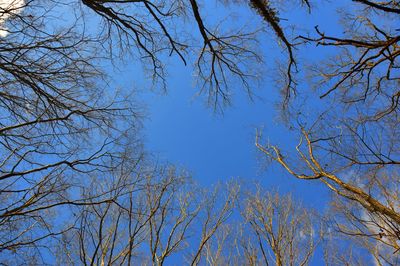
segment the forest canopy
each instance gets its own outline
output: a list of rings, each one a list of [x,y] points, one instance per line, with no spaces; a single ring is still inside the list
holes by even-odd
[[[235,265],[304,265],[324,263],[330,265],[400,265],[400,124],[399,112],[400,90],[400,1],[355,0],[351,1],[264,0],[220,1],[179,0],[175,1],[116,0],[8,0],[0,2],[0,264],[117,265],[146,264]],[[290,148],[284,135],[276,144],[269,141],[268,133],[258,129],[254,137],[259,157],[270,167],[279,167],[281,175],[304,181],[304,193],[313,193],[308,184],[317,183],[330,195],[330,202],[318,209],[299,204],[302,199],[243,179],[225,180],[208,188],[199,185],[188,169],[155,159],[157,155],[148,150],[142,137],[146,134],[144,104],[135,99],[139,89],[171,92],[170,75],[177,63],[191,70],[198,101],[206,102],[210,112],[223,119],[224,113],[241,96],[257,102],[259,92],[271,88],[266,95],[280,94],[276,101],[276,118],[298,142]],[[130,74],[146,88],[121,87],[123,65],[132,65],[142,70]]]

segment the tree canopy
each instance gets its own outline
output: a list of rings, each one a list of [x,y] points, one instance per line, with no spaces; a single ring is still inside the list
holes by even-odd
[[[400,265],[400,121],[399,116],[400,86],[400,1],[343,1],[271,0],[225,1],[71,0],[9,0],[0,2],[0,263],[115,265],[136,263],[161,265],[180,261],[186,264],[283,265],[308,265],[318,256],[330,265],[375,263],[379,265]],[[257,129],[255,145],[262,158],[282,168],[282,172],[306,182],[320,182],[332,196],[330,205],[317,211],[296,203],[294,197],[241,181],[224,182],[212,188],[203,188],[183,169],[154,159],[154,154],[148,152],[142,138],[144,110],[135,98],[136,90],[131,88],[117,89],[118,67],[124,63],[142,67],[145,77],[133,72],[137,79],[143,78],[156,89],[170,91],[168,73],[173,66],[172,59],[192,70],[198,95],[210,106],[210,112],[222,113],[236,98],[237,92],[242,91],[252,101],[267,83],[282,95],[277,101],[281,122],[300,142],[291,150],[267,141],[268,135]],[[324,8],[329,9],[329,18],[317,13]],[[316,21],[317,25],[309,25],[308,20]]]

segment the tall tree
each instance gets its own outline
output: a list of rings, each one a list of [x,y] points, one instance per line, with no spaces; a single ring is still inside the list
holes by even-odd
[[[312,66],[310,86],[316,87],[316,91],[310,91],[314,96],[317,91],[318,100],[309,100],[314,106],[292,106],[297,113],[293,118],[292,126],[300,131],[300,140],[296,149],[297,155],[285,155],[279,147],[270,144],[262,145],[258,134],[256,144],[260,151],[281,165],[290,174],[299,179],[323,182],[327,187],[344,200],[340,206],[348,222],[346,226],[341,225],[340,230],[345,233],[370,239],[390,249],[393,255],[399,257],[400,230],[400,211],[398,188],[399,179],[398,168],[400,164],[398,103],[399,97],[398,87],[399,83],[399,31],[397,27],[399,20],[399,1],[380,2],[370,1],[355,1],[352,9],[340,11],[344,32],[340,34],[325,32],[329,29],[315,28],[315,34],[298,36],[298,40],[302,40],[308,45],[316,45],[323,50],[333,46],[332,56]]]
[[[118,65],[129,50],[131,57],[138,59],[156,84],[166,87],[166,56],[176,55],[184,64],[192,64],[201,92],[205,92],[209,103],[216,108],[228,103],[236,87],[244,88],[250,96],[265,66],[262,45],[266,37],[274,36],[286,53],[283,71],[283,103],[289,115],[290,126],[299,129],[301,140],[296,149],[298,157],[293,161],[276,146],[262,145],[258,134],[256,143],[260,151],[280,164],[292,175],[300,179],[321,181],[341,199],[342,219],[338,220],[338,229],[346,234],[360,236],[365,247],[377,243],[382,247],[376,255],[378,261],[395,263],[399,254],[400,224],[398,183],[399,147],[399,70],[400,38],[398,26],[400,7],[399,1],[369,1],[355,0],[346,4],[346,9],[330,12],[334,18],[340,18],[342,32],[316,27],[305,32],[284,17],[284,8],[300,5],[313,16],[315,2],[304,1],[216,1],[223,10],[243,10],[258,15],[258,20],[248,24],[229,18],[226,25],[219,16],[209,16],[209,2],[196,0],[171,2],[138,0],[115,1],[99,0],[66,1],[43,0],[9,0],[0,3],[0,200],[0,250],[2,258],[34,257],[44,240],[66,238],[73,230],[80,238],[80,261],[89,264],[110,262],[133,256],[135,225],[146,229],[153,264],[160,264],[184,242],[186,226],[191,226],[199,211],[188,199],[190,193],[182,195],[170,179],[157,179],[157,184],[141,184],[145,201],[138,201],[139,215],[133,211],[135,185],[128,182],[134,168],[145,162],[137,130],[139,113],[131,101],[110,86],[107,65]],[[221,228],[232,230],[222,224],[233,206],[229,195],[220,206],[212,192],[209,199],[199,204],[206,208],[199,245],[189,256],[193,265],[201,263],[204,254],[212,254],[211,237]],[[121,257],[110,248],[123,220],[129,223]],[[326,51],[333,56],[307,65],[309,57]],[[271,197],[267,203],[247,206],[252,214],[265,205],[274,204]],[[72,223],[61,224],[56,216],[61,213],[71,216]],[[261,235],[258,217],[247,217],[254,224],[253,229]],[[341,4],[322,1],[318,4],[336,10]],[[311,104],[299,106],[296,101],[308,96]],[[272,247],[278,262],[281,252],[274,243]],[[304,69],[311,69],[309,84],[305,79]],[[271,228],[265,238],[275,237],[276,232]],[[395,260],[387,259],[390,252],[396,256]],[[308,252],[300,261],[308,262]],[[288,237],[293,242],[297,235],[293,234]],[[273,34],[264,34],[269,29]],[[308,86],[316,90],[305,90]]]
[[[0,155],[0,197],[2,203],[0,207],[0,250],[8,256],[37,248],[43,239],[59,235],[69,228],[57,227],[57,216],[65,205],[99,204],[109,199],[101,198],[75,198],[77,189],[88,184],[87,180],[95,173],[105,173],[111,171],[123,161],[124,148],[120,146],[126,136],[127,129],[131,132],[130,148],[138,147],[137,152],[132,152],[131,156],[140,157],[140,146],[135,143],[136,113],[124,99],[105,90],[106,82],[104,73],[97,65],[100,59],[96,52],[97,41],[86,34],[84,28],[78,26],[80,19],[62,25],[49,23],[49,18],[59,12],[58,7],[46,1],[9,1],[8,5],[2,2],[0,14],[4,19],[1,24],[3,36],[0,41]]]

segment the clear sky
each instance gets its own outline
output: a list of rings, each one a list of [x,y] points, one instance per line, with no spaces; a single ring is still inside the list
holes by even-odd
[[[265,67],[266,78],[253,90],[258,97],[251,101],[239,86],[232,88],[235,94],[231,105],[225,108],[223,114],[213,112],[213,109],[205,104],[205,95],[195,96],[198,91],[190,64],[186,66],[176,57],[171,57],[166,64],[168,73],[167,84],[167,92],[163,93],[159,88],[148,90],[149,84],[139,66],[133,62],[127,62],[124,66],[120,65],[114,81],[124,89],[138,91],[137,102],[146,108],[146,118],[144,122],[144,134],[146,150],[154,153],[159,162],[169,162],[191,173],[194,180],[204,186],[208,186],[235,178],[245,182],[257,182],[263,184],[265,188],[284,193],[292,193],[296,201],[301,201],[306,206],[315,208],[322,212],[328,206],[329,192],[320,182],[297,180],[278,165],[273,163],[266,164],[266,159],[255,148],[255,137],[256,129],[262,129],[265,139],[288,151],[293,150],[298,143],[298,132],[291,131],[280,122],[277,106],[282,100],[276,85],[272,80],[276,59],[285,59],[287,55],[282,48],[277,46],[275,35],[264,34],[260,48],[265,55],[266,63],[260,67]],[[322,29],[328,29],[332,33],[340,32],[336,19],[335,10],[316,5],[310,16],[303,7],[286,11],[282,16],[282,26],[297,23],[306,29],[312,29],[317,24]],[[244,21],[251,21],[259,18],[246,7],[236,13]],[[309,53],[305,50],[296,54],[301,61],[305,56],[319,61],[326,55],[319,52]],[[203,14],[212,20],[226,15],[218,7],[204,10],[213,10],[213,13]],[[313,260],[313,265],[323,264],[321,251],[317,250]],[[306,119],[313,114],[313,106],[305,113]],[[346,1],[337,1],[338,7]],[[305,99],[321,105],[312,99]],[[299,86],[303,90],[311,89]],[[304,75],[304,71],[298,75]]]
[[[206,106],[204,96],[196,97],[197,90],[190,67],[185,67],[182,63],[173,60],[173,66],[169,68],[169,85],[167,94],[149,92],[145,92],[141,95],[147,107],[148,117],[145,122],[145,136],[147,149],[156,153],[160,161],[172,163],[189,171],[195,180],[204,186],[208,186],[220,181],[226,181],[232,178],[238,178],[245,182],[258,182],[264,185],[267,189],[276,190],[283,193],[291,192],[296,200],[302,201],[304,205],[315,208],[323,212],[324,208],[328,206],[329,192],[320,182],[298,180],[289,175],[279,166],[273,163],[266,165],[265,159],[255,148],[255,131],[261,128],[266,139],[288,150],[294,149],[298,142],[297,135],[282,125],[276,105],[282,100],[274,83],[269,79],[264,80],[255,92],[261,98],[251,101],[239,88],[235,88],[235,95],[232,106],[225,108],[223,115],[214,113],[212,109]],[[288,24],[298,19],[309,28],[313,28],[316,23],[329,26],[330,21],[326,19],[329,15],[329,11],[319,9],[318,15],[308,16],[298,15],[297,9],[290,12]],[[274,58],[282,57],[281,50],[274,43],[276,39],[267,39],[263,49],[265,53],[270,53],[271,62],[266,62],[266,67],[274,67]],[[323,264],[322,252],[318,249],[313,259],[313,265]],[[316,54],[314,59],[319,60],[324,55]]]
[[[178,61],[173,60],[172,66],[168,68],[168,93],[143,92],[141,96],[148,110],[145,126],[145,137],[148,149],[155,152],[160,160],[170,162],[191,172],[195,180],[202,184],[207,185],[235,178],[260,182],[265,185],[283,192],[291,192],[305,203],[318,208],[322,207],[328,196],[326,189],[317,182],[307,182],[296,180],[275,164],[270,164],[266,168],[264,159],[257,151],[254,144],[256,128],[263,129],[263,135],[270,141],[287,149],[293,149],[298,142],[297,135],[282,125],[276,105],[282,100],[274,83],[268,78],[261,82],[261,86],[255,89],[255,93],[262,98],[252,101],[238,88],[234,88],[235,94],[232,106],[225,108],[223,114],[215,114],[212,109],[205,104],[202,96],[196,97],[197,90],[190,67],[185,66]],[[304,11],[292,10],[284,16],[289,24],[299,20],[310,29],[317,25],[328,27],[336,23],[327,19],[333,11],[325,10],[321,7],[316,6],[313,15],[305,15]],[[263,42],[262,48],[271,60],[266,62],[266,68],[274,67],[274,59],[282,57],[282,49],[276,48],[275,39],[266,38]],[[144,84],[133,77],[126,82],[140,87]],[[248,11],[237,16],[245,16],[250,20],[254,18]],[[132,66],[128,66],[126,74],[138,71]],[[321,59],[323,55],[316,53],[315,60]]]

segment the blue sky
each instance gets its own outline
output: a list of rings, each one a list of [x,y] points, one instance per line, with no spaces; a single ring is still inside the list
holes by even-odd
[[[195,96],[198,91],[195,84],[191,69],[172,59],[173,65],[169,66],[168,89],[167,93],[143,92],[141,96],[147,107],[147,118],[144,124],[147,149],[155,153],[160,161],[172,163],[189,171],[195,180],[202,185],[206,186],[236,178],[244,182],[257,182],[263,184],[266,189],[283,193],[292,193],[295,199],[302,202],[306,206],[312,207],[322,212],[328,206],[330,195],[328,190],[319,182],[298,180],[287,174],[285,170],[273,163],[266,164],[265,159],[257,150],[254,144],[256,129],[262,129],[265,139],[287,150],[294,149],[298,142],[297,133],[286,128],[280,120],[276,106],[281,100],[278,89],[270,78],[265,79],[255,91],[260,98],[252,101],[236,87],[232,106],[227,107],[222,115],[214,113],[212,109],[205,104],[205,97]],[[328,27],[335,22],[326,19],[331,11],[319,9],[318,15],[306,16],[304,12],[300,15],[294,10],[288,14],[289,23],[299,20],[310,29],[318,23],[323,27]],[[274,65],[274,60],[286,55],[276,46],[275,39],[269,40],[265,38],[263,45],[263,51],[270,60],[265,66],[270,72]],[[323,264],[321,249],[317,251],[313,259],[313,265]],[[320,60],[324,55],[320,53],[315,53],[315,60]],[[309,98],[305,101],[315,101]],[[140,86],[142,82],[135,82]],[[297,54],[301,57],[306,55]]]
[[[112,79],[122,88],[141,92],[136,97],[139,104],[146,108],[146,117],[144,121],[144,134],[146,150],[153,152],[160,162],[168,162],[188,171],[199,184],[208,187],[215,183],[238,179],[243,182],[260,183],[268,190],[284,193],[292,193],[296,201],[301,201],[305,206],[314,208],[322,212],[327,208],[330,196],[327,188],[317,181],[296,180],[276,163],[266,163],[266,159],[255,148],[255,137],[256,129],[262,129],[265,140],[269,141],[288,151],[293,151],[298,142],[298,132],[289,130],[279,119],[279,111],[276,106],[282,99],[276,84],[272,81],[276,59],[286,59],[286,52],[277,45],[275,36],[267,33],[262,37],[260,49],[265,55],[265,64],[260,65],[269,76],[260,82],[259,86],[253,86],[258,97],[251,101],[239,86],[233,88],[234,94],[232,105],[225,108],[223,114],[215,113],[205,102],[205,95],[196,96],[198,91],[190,64],[186,66],[176,57],[169,58],[166,63],[168,74],[167,82],[168,86],[165,93],[158,88],[148,90],[150,83],[138,64],[127,62],[116,71],[117,75]],[[282,15],[287,20],[282,20],[283,26],[295,23],[310,30],[316,25],[333,33],[341,33],[334,19],[335,10],[314,6],[313,12],[310,16],[305,10],[290,10]],[[306,93],[299,98],[308,103],[312,103],[311,107],[304,111],[305,120],[315,115],[313,108],[323,103],[315,98],[306,98],[309,87],[300,85],[300,89]],[[312,47],[313,55],[306,49],[297,52],[298,60],[309,58],[319,62],[326,54]],[[249,21],[258,18],[245,7],[236,14]],[[317,250],[313,260],[313,265],[323,264],[321,250]],[[304,68],[298,77],[303,78],[305,73]],[[213,14],[204,14],[208,18],[213,19]],[[339,0],[338,5],[345,2]],[[291,29],[286,29],[289,35]]]
[[[242,92],[240,87],[234,89],[235,94],[232,106],[225,108],[223,115],[214,113],[212,109],[206,105],[204,95],[196,96],[198,89],[194,83],[194,78],[190,66],[185,66],[179,61],[173,59],[168,67],[168,93],[159,93],[152,91],[143,91],[139,98],[145,103],[147,110],[147,118],[144,124],[147,149],[156,153],[160,161],[172,163],[189,171],[195,180],[206,186],[219,181],[226,181],[232,178],[239,178],[243,180],[256,181],[283,192],[291,192],[306,204],[321,209],[328,198],[328,191],[317,182],[308,182],[297,180],[290,176],[279,166],[270,163],[266,168],[264,158],[258,153],[254,144],[256,129],[262,129],[265,139],[286,149],[293,149],[298,142],[297,133],[288,130],[279,119],[279,113],[276,106],[281,100],[279,90],[270,78],[263,80],[255,91],[260,98],[252,101]],[[318,24],[324,29],[333,25],[335,21],[327,19],[335,10],[326,10],[317,6],[312,15],[306,15],[306,11],[292,10],[283,16],[288,19],[287,25],[299,20],[309,29]],[[262,52],[267,55],[267,61],[264,67],[269,71],[273,70],[275,59],[287,56],[276,46],[275,39],[262,39]],[[145,82],[132,77],[125,81],[138,87],[143,86]],[[251,16],[246,7],[241,15],[250,20],[256,18]],[[138,73],[136,68],[128,65],[127,74],[134,72]],[[314,56],[316,60],[320,60],[323,54],[317,52]],[[297,54],[301,58],[305,54]]]
[[[329,206],[329,190],[317,181],[308,181],[296,180],[276,164],[265,165],[265,159],[256,149],[254,142],[256,129],[262,129],[264,137],[285,150],[293,150],[298,143],[298,133],[287,129],[279,119],[279,113],[276,106],[282,100],[278,92],[279,88],[271,81],[271,75],[260,83],[255,92],[261,99],[250,101],[240,87],[233,88],[235,93],[232,106],[225,108],[223,114],[217,114],[204,103],[205,95],[195,96],[199,89],[195,85],[191,66],[185,66],[177,60],[171,59],[168,64],[168,91],[164,93],[143,90],[139,98],[147,108],[147,118],[144,123],[146,148],[155,153],[158,159],[163,162],[169,162],[190,172],[197,182],[204,186],[237,178],[245,182],[259,182],[269,189],[285,193],[290,192],[307,206],[313,207],[322,212]],[[310,16],[305,9],[291,9],[281,14],[283,26],[294,24],[299,28],[296,32],[306,35],[306,29],[312,31],[317,24],[322,32],[327,31],[332,35],[343,36],[344,32],[340,25],[336,10],[332,6],[347,8],[349,1],[335,1],[324,6],[316,0]],[[266,59],[266,65],[254,66],[265,68],[265,72],[273,72],[276,59],[286,58],[286,54],[277,45],[275,36],[266,34],[261,40],[261,49]],[[319,112],[313,112],[326,103],[314,94],[314,98],[307,96],[311,88],[301,82],[307,73],[307,69],[303,69],[299,76],[300,80],[299,90],[304,93],[299,99],[309,106],[304,111],[304,119],[313,119]],[[318,49],[310,46],[295,53],[299,62],[307,58],[309,66],[325,59],[330,52],[337,52],[335,48]],[[127,77],[126,82],[138,87],[145,87],[145,81],[138,79],[138,70],[132,65],[128,65],[126,72]],[[242,20],[258,19],[246,9],[236,11],[238,16],[243,16]],[[211,20],[225,16],[215,11],[218,9],[211,9],[213,12],[204,15]],[[312,265],[322,264],[322,255],[318,251]],[[290,35],[290,28],[285,28],[288,35]]]

